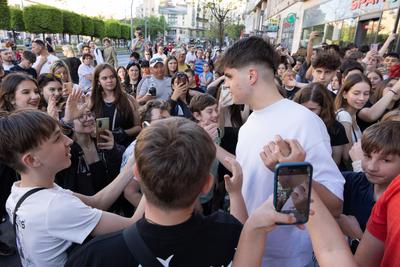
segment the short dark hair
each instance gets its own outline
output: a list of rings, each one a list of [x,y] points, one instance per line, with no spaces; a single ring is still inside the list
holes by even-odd
[[[343,77],[346,77],[349,72],[353,70],[358,70],[362,73],[364,73],[364,69],[363,67],[358,61],[350,59],[344,60],[340,67],[340,72],[341,72]]]
[[[361,142],[362,149],[365,154],[369,155],[374,152],[378,153],[381,152],[385,155],[396,155],[400,156],[400,134],[399,136],[400,128],[400,121],[384,121],[372,125],[365,130],[362,137]]]
[[[163,100],[149,100],[144,106],[140,107],[139,112],[140,122],[143,123],[144,121],[151,122],[151,112],[155,109],[159,109],[162,111],[170,111],[169,103]]]
[[[314,69],[319,68],[324,68],[332,71],[337,70],[340,66],[340,58],[336,52],[324,51],[320,51],[322,52],[318,52],[314,59],[312,61],[312,66]]]
[[[213,105],[217,104],[217,102],[215,98],[209,94],[198,94],[200,95],[196,95],[191,99],[189,107],[190,107],[190,110],[192,113],[197,112],[199,113],[208,107]]]
[[[83,44],[85,45],[82,45],[81,50],[82,52],[84,48],[88,48],[91,49],[89,45],[88,44]]]
[[[190,207],[195,202],[207,180],[211,165],[215,158],[216,150],[213,142],[208,134],[199,126],[195,123],[187,119],[183,118],[174,117],[158,121],[143,129],[137,138],[137,142],[135,148],[135,155],[138,169],[141,180],[141,187],[148,202],[167,210],[181,209]]]
[[[33,63],[31,64],[35,63],[36,59],[36,55],[33,52],[29,51],[25,50],[27,51],[23,51],[22,55],[22,59],[23,58],[27,60],[31,63]]]
[[[41,40],[40,39],[36,39],[31,42],[34,43],[43,47],[45,47],[45,43]]]
[[[46,113],[35,109],[26,109],[13,112],[0,111],[0,116],[0,162],[14,169],[18,172],[24,172],[26,168],[20,160],[19,157],[20,155],[38,147],[45,141],[49,139],[58,126],[58,122]]]
[[[238,41],[228,48],[221,59],[220,63],[221,69],[230,68],[239,68],[244,67],[250,64],[261,64],[266,66],[270,68],[275,73],[278,67],[280,57],[271,44],[263,39],[259,37],[252,36],[252,37],[242,39]]]
[[[138,60],[140,59],[140,54],[134,51],[134,53],[133,51],[130,55],[130,57],[133,57]]]
[[[400,59],[400,55],[396,52],[388,52],[390,53],[386,53],[384,56],[384,58],[389,57],[393,57],[399,59]]]
[[[86,53],[82,55],[82,60],[83,60],[87,58],[93,59],[93,57],[90,53]]]

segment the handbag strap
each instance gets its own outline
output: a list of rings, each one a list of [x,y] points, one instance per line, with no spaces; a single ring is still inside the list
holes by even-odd
[[[162,267],[163,265],[159,262],[155,256],[150,250],[145,243],[143,239],[138,231],[136,223],[130,227],[124,230],[123,229],[123,234],[124,240],[130,251],[132,255],[138,262],[141,266],[146,267]]]
[[[16,222],[17,212],[19,208],[25,199],[29,197],[31,195],[41,190],[45,189],[47,188],[41,187],[37,188],[34,188],[26,192],[18,201],[14,209],[13,216],[13,226],[14,232],[16,235],[16,231],[17,223]]]

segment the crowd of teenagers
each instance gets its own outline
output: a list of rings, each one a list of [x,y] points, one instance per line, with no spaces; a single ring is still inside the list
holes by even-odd
[[[318,33],[311,33],[308,46],[292,53],[259,37],[243,38],[223,51],[211,51],[188,44],[164,47],[161,42],[154,47],[144,40],[141,29],[137,27],[131,47],[130,63],[125,67],[119,65],[111,40],[104,38],[102,50],[92,41],[82,46],[78,57],[71,46],[63,46],[64,59],[60,59],[51,53],[43,40],[33,40],[32,51],[22,51],[19,63],[12,48],[0,48],[0,218],[11,223],[15,235],[17,250],[23,266],[309,266],[400,266],[400,176],[400,102],[400,55],[388,50],[396,35],[390,35],[378,50],[367,47],[324,45],[316,49],[312,45]],[[275,165],[279,163],[308,161],[313,166],[312,199],[309,220],[305,225],[296,225],[296,216],[277,212],[273,203]],[[1,241],[0,256],[15,254],[14,249]]]

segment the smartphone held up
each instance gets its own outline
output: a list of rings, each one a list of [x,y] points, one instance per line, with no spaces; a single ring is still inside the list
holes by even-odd
[[[281,163],[277,165],[275,169],[274,190],[274,204],[276,211],[288,214],[293,214],[297,221],[293,224],[303,224],[307,222],[309,216],[311,197],[312,175],[313,168],[311,164],[307,162],[290,162],[286,163]]]
[[[97,118],[96,121],[96,140],[97,144],[106,142],[107,141],[102,138],[101,139],[101,135],[104,135],[106,130],[109,130],[109,118],[107,117],[105,118]]]

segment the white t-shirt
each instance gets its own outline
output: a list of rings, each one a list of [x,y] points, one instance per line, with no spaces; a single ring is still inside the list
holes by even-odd
[[[92,83],[92,81],[85,78],[85,75],[92,74],[94,73],[94,67],[90,65],[91,66],[84,65],[86,64],[81,64],[78,69],[79,81],[79,85],[84,92],[87,92],[90,87],[91,89]]]
[[[17,213],[17,244],[21,260],[23,266],[51,267],[62,266],[66,263],[67,257],[66,250],[70,247],[73,242],[81,244],[89,235],[97,225],[102,215],[102,211],[97,209],[92,208],[86,205],[69,191],[62,188],[55,184],[53,188],[39,191],[27,197],[20,207]],[[13,221],[13,212],[18,201],[26,192],[32,189],[27,187],[19,187],[19,182],[15,182],[11,189],[11,193],[6,203],[7,213]]]
[[[274,174],[263,163],[259,155],[264,145],[273,140],[275,135],[279,135],[284,139],[297,139],[306,152],[306,160],[313,165],[313,179],[326,187],[339,198],[343,200],[343,191],[344,179],[332,158],[331,153],[330,139],[323,121],[316,115],[301,105],[287,99],[283,99],[261,110],[256,110],[251,114],[246,122],[240,129],[236,152],[236,156],[243,169],[244,177],[242,191],[249,214],[257,208],[273,193],[274,185]],[[263,266],[278,266],[283,267],[304,266],[312,261],[312,248],[308,232],[300,230],[295,226],[278,226],[275,230],[268,234],[263,262]]]
[[[163,61],[167,59],[167,57],[164,53],[160,55],[161,54],[155,53],[157,54],[154,54],[150,61],[156,58],[161,58]]]
[[[186,55],[185,62],[187,64],[189,64],[189,62],[194,61],[196,61],[197,57],[196,57],[195,53],[188,52]]]
[[[361,140],[362,134],[362,133],[357,123],[353,124],[353,120],[351,114],[345,110],[343,109],[339,109],[336,114],[336,120],[342,123],[344,122],[346,123],[350,123],[352,126],[352,134],[351,132],[352,138],[352,142],[355,143],[360,140]]]
[[[58,60],[59,60],[59,58],[51,54],[50,53],[47,57],[47,59],[46,63],[44,63],[41,69],[39,74],[38,75],[45,73],[51,73],[50,68],[53,63]],[[40,60],[42,56],[37,56],[36,60],[32,67],[35,68],[39,65]]]
[[[161,80],[157,79],[152,76],[146,78],[139,84],[138,93],[139,96],[143,96],[147,94],[148,90],[152,87],[156,87],[156,97],[159,99],[168,100],[172,92],[171,82],[171,78],[169,77],[165,77]]]

